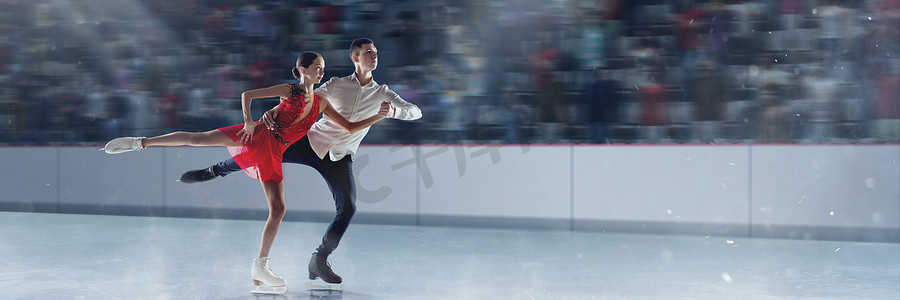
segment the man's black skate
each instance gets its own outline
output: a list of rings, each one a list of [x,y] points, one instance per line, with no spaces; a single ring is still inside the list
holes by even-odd
[[[328,254],[323,255],[317,252],[312,254],[308,267],[310,281],[319,278],[326,283],[325,285],[317,284],[314,282],[310,282],[310,285],[331,289],[341,289],[342,278],[333,272],[327,260]]]
[[[181,176],[180,181],[184,183],[192,183],[203,182],[211,180],[217,177],[214,170],[213,171],[213,166],[208,167],[210,168],[195,170],[187,171]]]

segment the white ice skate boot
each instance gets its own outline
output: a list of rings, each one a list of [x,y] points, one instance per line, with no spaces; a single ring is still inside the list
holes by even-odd
[[[119,137],[121,138],[116,138],[108,142],[102,150],[109,154],[118,154],[120,153],[146,149],[142,144],[142,140],[146,137]]]
[[[260,258],[254,259],[251,271],[251,276],[256,287],[257,288],[250,293],[259,294],[282,294],[287,292],[286,283],[285,279],[274,274],[268,265],[269,259],[268,257]],[[262,284],[266,285],[271,289],[265,289],[261,288]]]

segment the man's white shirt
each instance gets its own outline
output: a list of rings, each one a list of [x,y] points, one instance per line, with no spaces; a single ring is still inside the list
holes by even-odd
[[[361,86],[355,73],[344,77],[333,77],[314,91],[316,94],[326,97],[332,105],[336,111],[352,122],[364,120],[378,113],[383,101],[390,101],[394,107],[394,118],[402,120],[415,120],[421,118],[422,114],[419,107],[402,99],[398,94],[391,90],[385,85],[379,85],[373,80],[365,86]],[[343,129],[327,117],[323,116],[311,128],[307,134],[312,148],[320,158],[324,158],[329,152],[331,161],[337,161],[348,155],[355,154],[361,142],[371,127],[366,128],[351,134]]]

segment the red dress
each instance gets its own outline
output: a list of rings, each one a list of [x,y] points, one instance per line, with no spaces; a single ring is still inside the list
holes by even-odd
[[[277,182],[283,181],[282,164],[283,152],[293,143],[305,136],[318,117],[319,111],[319,103],[318,98],[315,94],[309,111],[303,119],[298,119],[308,104],[302,94],[302,89],[297,85],[291,84],[291,96],[283,99],[277,108],[278,114],[275,120],[276,124],[271,130],[265,126],[256,126],[251,143],[233,147],[227,147],[236,163],[251,177],[263,181],[271,180]],[[217,129],[234,141],[240,141],[239,131],[243,128],[243,123]]]

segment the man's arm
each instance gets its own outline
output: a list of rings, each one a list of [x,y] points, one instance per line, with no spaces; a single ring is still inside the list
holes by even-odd
[[[353,133],[369,127],[384,118],[386,114],[388,114],[391,104],[387,101],[383,102],[381,108],[378,113],[366,119],[356,122],[352,122],[335,110],[331,105],[327,98],[323,97],[319,97],[321,105],[320,106],[320,112],[327,116],[340,127],[349,133]]]
[[[384,84],[382,92],[381,93],[384,101],[390,101],[394,107],[392,116],[389,117],[401,120],[415,120],[422,117],[422,113],[419,107],[412,103],[408,102],[401,98],[398,94],[391,90]]]

